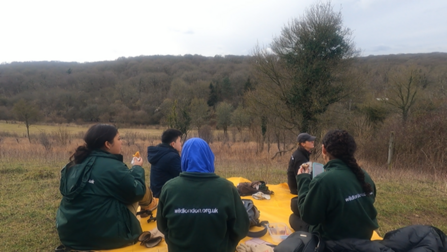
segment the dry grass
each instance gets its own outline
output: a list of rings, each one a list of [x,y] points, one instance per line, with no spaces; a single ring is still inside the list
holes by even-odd
[[[66,145],[61,143],[54,134],[60,127],[41,126],[40,128],[48,129],[47,136],[52,148],[45,148],[34,134],[31,143],[25,138],[7,135],[18,131],[12,131],[8,134],[3,131],[4,124],[0,124],[0,240],[2,240],[0,251],[49,251],[54,249],[59,243],[55,227],[55,213],[61,198],[59,191],[59,171],[76,147],[82,143],[81,138],[87,127],[66,127],[69,135]],[[389,170],[364,163],[361,165],[369,172],[376,183],[377,189],[376,207],[378,211],[379,232],[382,236],[387,232],[403,226],[414,224],[427,224],[436,226],[445,232],[447,231],[447,178],[441,174],[419,171],[397,170]],[[276,150],[257,152],[258,146],[253,142],[229,142],[214,142],[210,144],[216,158],[215,165],[217,174],[223,177],[241,176],[251,180],[263,180],[270,184],[274,184],[286,182],[286,169],[291,152],[272,160]],[[129,165],[133,153],[138,150],[145,157],[147,145],[158,144],[162,129],[139,129],[135,130],[122,128],[120,132],[123,137],[123,154],[125,162]],[[149,171],[149,165],[146,161],[143,166]],[[21,128],[16,125],[11,128]]]
[[[244,177],[252,181],[259,180],[263,180],[271,184],[286,182],[286,178],[285,176],[290,153],[284,156],[278,157],[273,160],[270,158],[275,155],[273,151],[269,153],[265,152],[256,155],[257,147],[256,143],[251,142],[245,143],[240,142],[224,144],[217,142],[210,145],[215,155],[215,161],[216,173],[225,178],[236,176]]]
[[[376,206],[378,213],[379,227],[379,232],[382,236],[387,232],[404,226],[417,224],[432,225],[437,227],[447,233],[447,178],[444,176],[440,176],[433,173],[427,173],[423,171],[410,171],[403,169],[388,170],[371,167],[366,167],[371,176],[374,180],[377,188]]]
[[[73,124],[53,125],[41,125],[43,124],[35,125],[31,124],[30,127],[30,135],[36,135],[42,132],[48,133],[57,131],[58,128],[62,127],[68,130],[70,134],[82,133],[86,131],[87,126],[77,125]],[[0,131],[18,134],[23,137],[26,133],[26,127],[24,123],[20,122],[10,122],[0,121]]]

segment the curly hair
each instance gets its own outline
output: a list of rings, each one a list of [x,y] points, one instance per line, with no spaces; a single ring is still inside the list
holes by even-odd
[[[355,175],[357,179],[360,183],[366,195],[370,195],[373,190],[370,184],[365,182],[365,175],[363,171],[359,166],[354,156],[357,147],[356,143],[354,139],[347,131],[343,130],[331,130],[326,134],[322,140],[324,147],[328,153],[331,157],[339,159],[345,163]]]

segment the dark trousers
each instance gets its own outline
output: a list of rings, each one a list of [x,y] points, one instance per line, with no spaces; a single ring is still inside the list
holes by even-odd
[[[293,213],[290,215],[289,219],[289,223],[292,228],[296,231],[306,231],[306,233],[309,229],[309,225],[301,219],[301,218],[298,205],[298,197],[295,197],[291,199],[291,209]]]

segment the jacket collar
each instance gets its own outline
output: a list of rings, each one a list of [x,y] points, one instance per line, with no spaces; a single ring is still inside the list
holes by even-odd
[[[349,169],[349,168],[342,160],[338,159],[333,159],[329,161],[324,165],[324,169],[327,170],[337,168],[345,169]]]
[[[178,151],[176,149],[169,144],[165,143],[161,143],[157,146],[159,147],[168,148],[176,151],[177,153]]]
[[[300,145],[298,148],[299,151],[308,159],[309,159],[311,152],[310,152],[304,148]]]
[[[180,177],[195,178],[215,178],[220,177],[214,173],[209,173],[191,172],[181,172],[180,175]]]
[[[97,157],[101,157],[115,159],[119,161],[123,162],[123,156],[120,154],[112,154],[106,151],[99,149],[95,149],[97,150],[93,150],[90,155],[93,156]]]

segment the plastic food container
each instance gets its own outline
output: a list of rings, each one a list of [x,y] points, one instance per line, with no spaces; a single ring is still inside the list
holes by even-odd
[[[274,242],[280,242],[287,238],[291,233],[293,233],[291,229],[284,223],[269,223],[268,226],[268,231]]]

